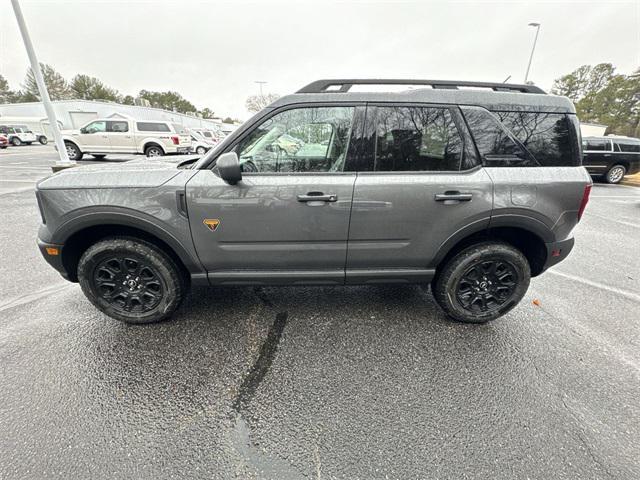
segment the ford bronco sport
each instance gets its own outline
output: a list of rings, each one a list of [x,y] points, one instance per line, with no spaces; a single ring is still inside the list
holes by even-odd
[[[546,94],[536,86],[485,83],[412,80],[321,80],[272,103],[201,158],[180,163],[133,161],[124,164],[89,166],[65,170],[39,182],[36,193],[42,219],[38,242],[44,258],[68,280],[78,283],[93,305],[113,318],[132,323],[152,322],[170,317],[191,285],[340,285],[394,283],[430,284],[436,301],[447,315],[458,321],[480,323],[499,317],[519,304],[532,278],[567,257],[574,243],[572,232],[585,209],[592,183],[581,163],[581,142],[574,107],[569,99]],[[415,86],[397,93],[368,91],[375,85]]]

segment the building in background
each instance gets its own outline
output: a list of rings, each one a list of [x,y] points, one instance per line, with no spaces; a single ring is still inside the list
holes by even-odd
[[[604,136],[608,125],[597,124],[591,123],[586,123],[580,122],[580,128],[582,137],[600,136]]]
[[[199,129],[208,129],[214,131],[221,131],[227,134],[236,129],[238,125],[226,124],[218,120],[204,119],[194,116],[141,105],[124,105],[112,102],[106,102],[86,100],[60,100],[52,102],[57,118],[62,125],[62,129],[78,129],[93,119],[110,117],[114,115],[120,115],[138,120],[165,121],[180,124],[186,128]],[[46,119],[46,113],[41,102],[26,103],[0,104],[0,124],[4,118],[12,118],[11,122],[25,124],[26,120],[19,122],[16,118],[28,117],[32,120]],[[46,130],[46,124],[41,127]]]

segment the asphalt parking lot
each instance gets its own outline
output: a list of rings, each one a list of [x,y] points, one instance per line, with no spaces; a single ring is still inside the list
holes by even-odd
[[[107,318],[92,307],[75,284],[68,284],[41,259],[35,241],[39,218],[33,192],[34,181],[49,174],[55,155],[52,146],[31,146],[0,151],[0,240],[4,259],[0,264],[0,478],[345,478],[640,479],[640,187],[595,184],[585,216],[575,233],[577,245],[568,260],[535,280],[520,307],[489,325],[471,326],[452,323],[438,309],[429,294],[414,286],[327,288],[223,288],[194,290],[171,321],[143,327],[128,326]]]

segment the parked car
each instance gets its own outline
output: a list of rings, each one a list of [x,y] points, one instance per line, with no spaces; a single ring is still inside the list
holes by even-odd
[[[339,285],[397,283],[430,285],[437,304],[454,320],[481,324],[505,314],[522,300],[531,279],[566,258],[574,246],[573,230],[585,210],[592,182],[582,165],[579,128],[573,103],[566,98],[547,94],[536,86],[467,82],[380,80],[320,80],[274,102],[235,131],[202,158],[178,163],[133,161],[125,164],[90,166],[65,170],[39,182],[36,193],[42,219],[37,241],[46,260],[68,280],[79,283],[88,299],[105,314],[128,323],[148,323],[170,317],[191,285]],[[382,84],[420,85],[400,93],[348,92],[353,84]],[[254,163],[254,152],[270,153]]]
[[[195,130],[191,129],[189,132],[191,136],[192,146],[192,151],[199,155],[203,155],[218,143],[203,135],[201,130]]]
[[[18,128],[22,131],[24,132],[28,132],[33,134],[35,138],[36,139],[34,140],[43,145],[45,145],[48,143],[48,139],[45,134],[35,131],[31,130],[31,128],[27,125],[15,125],[14,127]]]
[[[9,142],[7,137],[5,135],[1,134],[0,135],[0,149],[5,149],[9,146]]]
[[[69,158],[73,160],[80,160],[84,154],[89,154],[98,159],[102,159],[108,154],[116,153],[127,154],[143,154],[150,157],[172,154],[189,153],[191,149],[191,137],[181,125],[168,122],[107,118],[93,120],[78,130],[65,130],[62,134]]]
[[[36,141],[36,136],[31,130],[17,126],[13,125],[0,125],[0,133],[1,133],[8,137],[9,142],[14,146],[29,145]]]
[[[587,170],[591,175],[603,178],[606,182],[614,184],[618,183],[623,179],[625,175],[631,175],[640,172],[640,139],[630,137],[618,136],[613,136],[593,137],[583,137],[583,164]]]

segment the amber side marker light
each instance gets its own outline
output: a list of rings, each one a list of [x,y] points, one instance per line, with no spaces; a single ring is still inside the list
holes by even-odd
[[[46,253],[51,256],[55,256],[59,255],[60,251],[58,248],[54,247],[46,247]]]

